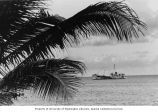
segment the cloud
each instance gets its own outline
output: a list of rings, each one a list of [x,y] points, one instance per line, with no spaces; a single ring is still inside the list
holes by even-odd
[[[82,44],[85,46],[97,46],[110,45],[115,45],[116,43],[116,41],[110,40],[106,38],[108,37],[102,38],[104,37],[98,37],[100,36],[96,37],[92,37],[92,39],[88,40],[87,40]]]
[[[158,54],[156,57],[152,62],[152,64],[157,64],[158,66]],[[157,69],[158,69],[158,68],[157,67]]]
[[[123,71],[128,74],[139,74],[141,72],[143,74],[145,74],[146,69],[150,68],[151,69],[150,71],[152,72],[152,67],[153,69],[155,64],[151,63],[147,63],[149,62],[144,60],[138,59],[136,59],[132,58],[134,59],[129,58],[123,59],[123,58],[115,62],[116,66],[116,70],[120,72],[124,72]],[[102,73],[104,71],[109,72],[113,72],[113,66],[114,62],[112,62],[112,58],[114,57],[105,57],[107,58],[103,58],[105,59],[99,62],[85,62],[86,65],[88,69],[88,71],[90,71]]]
[[[122,41],[120,41],[108,39],[104,39],[102,38],[98,39],[98,36],[96,39],[88,40],[85,41],[87,42],[82,43],[81,46],[112,46],[120,44],[126,44],[133,43],[131,44],[138,43],[146,43],[150,42],[151,39],[146,37],[134,39],[130,41],[132,42]]]
[[[108,71],[113,70],[113,64],[116,64],[118,70],[119,69],[123,69],[121,70],[128,68],[134,69],[137,68],[143,68],[152,66],[156,64],[154,60],[156,59],[151,59],[150,54],[150,52],[148,51],[136,51],[129,55],[128,54],[126,55],[119,55],[113,54],[109,55],[105,55],[101,57],[95,57],[93,61],[92,60],[90,61],[85,61],[85,63],[88,69],[91,70],[96,70],[96,71],[100,70],[104,71],[102,70],[106,70]],[[158,58],[156,58],[157,59],[158,61]]]
[[[157,34],[158,32],[158,13],[155,13],[153,17],[153,14],[146,22],[146,23],[148,27],[148,33],[151,34],[156,31]]]
[[[136,51],[135,54],[137,55],[138,59],[141,59],[145,58],[149,55],[149,51]]]
[[[77,58],[73,60],[79,60],[83,62],[84,62],[87,67],[87,71],[92,71],[99,72],[99,71],[103,72],[104,70],[107,71],[112,71],[113,69],[113,65],[115,62],[117,69],[118,70],[123,71],[126,73],[130,72],[131,73],[140,73],[140,71],[143,75],[143,71],[145,73],[154,72],[154,73],[158,72],[158,70],[155,70],[156,66],[158,69],[158,54],[157,50],[158,46],[158,39],[154,39],[154,41],[144,42],[131,44],[117,44],[113,46],[112,45],[104,46],[88,46],[77,48],[73,48],[70,53],[70,56]]]

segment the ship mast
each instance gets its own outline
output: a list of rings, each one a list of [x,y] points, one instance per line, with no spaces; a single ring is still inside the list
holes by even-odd
[[[115,70],[115,63],[114,65],[114,72]]]

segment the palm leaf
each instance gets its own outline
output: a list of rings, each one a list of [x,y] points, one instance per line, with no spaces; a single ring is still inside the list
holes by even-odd
[[[1,1],[0,2],[0,24],[1,24],[0,28],[0,32],[1,36],[5,39],[7,39],[14,33],[16,26],[18,26],[22,23],[26,21],[27,19],[31,17],[35,17],[36,16],[34,12],[35,10],[37,11],[44,8],[44,3],[43,1],[45,0],[3,0]]]
[[[45,9],[44,5],[46,0],[4,0],[0,1],[0,61],[1,61],[3,56],[4,58],[8,53],[6,49],[9,42],[7,41],[14,41],[15,38],[12,38],[13,35],[20,29],[21,29],[21,25],[28,21],[28,19],[33,18],[37,18],[38,16],[38,12],[39,10],[43,10]]]
[[[44,55],[48,57],[47,52],[47,50],[49,50],[52,55],[53,56],[54,56],[49,45],[46,45],[45,42],[42,37],[48,33],[44,33],[43,35],[39,35],[42,36],[39,38],[35,38],[33,35],[33,33],[36,33],[37,35],[42,32],[43,32],[48,28],[44,26],[46,25],[39,25],[39,22],[44,23],[42,22],[47,22],[50,24],[55,25],[64,20],[62,19],[65,19],[58,16],[51,16],[43,10],[41,10],[41,11],[38,18],[32,18],[27,22],[26,22],[20,26],[22,27],[17,31],[16,32],[12,37],[12,39],[8,40],[5,44],[7,45],[4,47],[4,51],[5,49],[7,55],[1,60],[1,64],[2,62],[7,68],[9,64],[10,66],[10,63],[14,63],[15,62],[17,66],[21,61],[21,60],[27,58],[27,56],[31,54],[32,55],[36,54],[37,57],[41,57],[39,56],[38,56],[37,52],[32,53],[36,48],[37,50],[37,44],[40,43],[48,47],[46,48],[48,49],[43,48],[42,49],[42,45],[40,45],[40,50],[39,50],[41,54],[44,53],[46,54]],[[25,48],[25,52],[23,52],[23,48]],[[39,58],[35,59],[38,60]],[[26,60],[29,61],[31,60]],[[32,41],[29,41],[30,40]]]
[[[71,98],[77,91],[77,87],[79,87],[81,83],[80,82],[80,78],[77,77],[73,74],[83,73],[85,70],[85,65],[82,63],[77,61],[73,61],[68,59],[50,59],[52,60],[46,59],[48,60],[43,60],[26,64],[27,65],[20,65],[12,71],[10,72],[4,77],[0,83],[0,90],[8,92],[12,91],[16,93],[17,92],[21,93],[23,90],[32,89],[44,98],[61,97],[64,99]]]
[[[65,21],[60,25],[62,30],[68,34],[73,35],[75,34],[74,29],[76,30],[77,28],[77,32],[86,37],[90,35],[105,35],[109,37],[109,38],[112,37],[116,38],[119,40],[129,40],[133,37],[139,37],[139,32],[142,33],[144,32],[140,31],[147,26],[142,21],[141,22],[135,12],[124,3],[120,2],[107,2],[103,3],[101,2],[96,4],[95,4],[88,7]]]
[[[0,106],[3,105],[1,106],[5,105],[9,105],[13,104],[12,97],[13,99],[13,94],[9,93],[7,93],[1,92],[0,95]]]
[[[14,65],[17,63],[21,63],[21,62],[25,63],[31,61],[36,61],[40,59],[45,59],[49,56],[54,53],[51,49],[59,48],[63,49],[70,45],[78,44],[84,38],[89,38],[91,34],[92,35],[105,35],[105,36],[110,38],[111,39],[116,38],[117,40],[124,41],[130,41],[134,37],[138,38],[139,34],[143,34],[143,28],[146,28],[146,24],[139,20],[139,19],[135,12],[124,3],[122,2],[102,2],[95,4],[88,7],[78,13],[70,18],[66,19],[62,19],[61,16],[59,21],[57,24],[53,24],[49,22],[40,21],[36,23],[40,26],[36,27],[35,26],[34,24],[30,29],[34,28],[38,29],[38,32],[36,31],[31,34],[26,32],[26,33],[23,38],[18,40],[22,42],[22,43],[14,45],[13,45],[7,49],[11,52],[8,55],[3,58],[3,64],[7,63],[6,66],[9,63]]]

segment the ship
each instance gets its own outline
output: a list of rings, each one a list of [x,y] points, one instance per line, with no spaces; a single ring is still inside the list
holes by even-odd
[[[123,73],[119,73],[115,71],[115,72],[110,73],[108,76],[105,75],[93,74],[92,77],[93,80],[99,80],[112,79],[125,79],[128,77]],[[115,69],[115,63],[114,65],[114,71]]]

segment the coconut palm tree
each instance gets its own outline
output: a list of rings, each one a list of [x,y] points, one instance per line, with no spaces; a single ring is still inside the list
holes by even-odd
[[[77,90],[77,88],[80,84],[79,78],[74,75],[85,71],[85,65],[81,62],[75,61],[68,59],[58,59],[55,57],[55,53],[53,49],[64,49],[74,45],[78,45],[82,40],[91,38],[91,35],[104,35],[108,38],[111,39],[115,38],[119,41],[130,41],[134,38],[138,38],[140,34],[143,34],[143,29],[146,28],[145,23],[140,20],[134,10],[128,7],[126,3],[120,2],[101,2],[91,5],[79,12],[73,16],[67,19],[63,17],[55,15],[51,15],[44,6],[45,2],[42,0],[9,0],[5,1],[0,1],[1,8],[0,17],[0,21],[4,25],[0,26],[1,45],[1,49],[0,72],[3,78],[0,83],[1,96],[6,96],[0,99],[0,104],[13,104],[13,99],[19,96],[26,90],[32,89],[43,98],[61,97],[65,99],[73,96]]]

